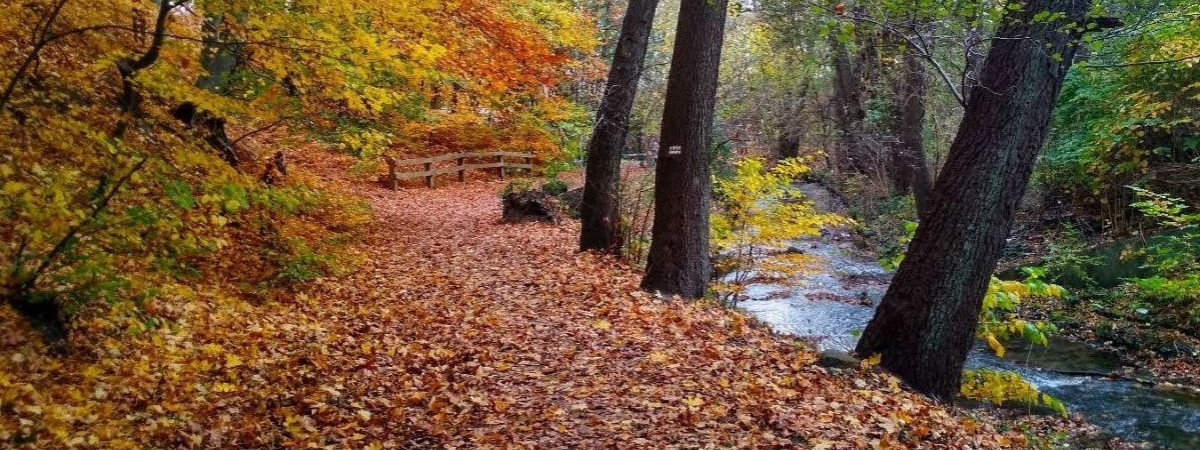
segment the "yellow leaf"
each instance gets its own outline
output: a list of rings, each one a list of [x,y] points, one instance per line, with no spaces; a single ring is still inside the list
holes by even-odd
[[[1006,350],[1004,346],[998,341],[994,334],[988,333],[986,337],[987,342],[989,347],[994,351],[997,356],[1003,358],[1005,354]]]
[[[222,346],[218,344],[206,344],[200,349],[206,354],[214,356],[225,351]]]
[[[20,193],[26,189],[28,185],[19,182],[11,181],[7,181],[4,185],[2,190],[4,194],[11,195],[15,195]]]
[[[602,330],[606,330],[611,328],[612,324],[608,321],[604,319],[598,319],[593,325],[594,328]]]
[[[882,356],[881,353],[876,353],[871,356],[861,361],[860,366],[866,368],[876,366],[880,364]]]
[[[231,368],[243,365],[241,358],[234,354],[227,354],[225,357],[225,365],[227,368]]]
[[[657,350],[652,352],[648,355],[648,359],[652,362],[657,363],[663,363],[668,361],[669,357],[667,353],[661,350]]]
[[[82,371],[82,375],[87,379],[91,379],[99,377],[103,372],[101,368],[96,365],[90,365]]]
[[[497,412],[503,413],[511,406],[512,402],[504,399],[496,398],[492,398],[492,404]]]
[[[218,392],[233,392],[237,390],[237,386],[233,384],[229,383],[216,383],[213,387],[213,391]]]

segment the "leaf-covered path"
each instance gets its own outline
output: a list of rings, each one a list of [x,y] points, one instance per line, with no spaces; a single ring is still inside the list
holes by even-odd
[[[478,182],[430,189],[367,192],[378,219],[366,244],[369,263],[349,279],[327,281],[307,296],[321,300],[332,322],[354,323],[342,346],[354,361],[325,383],[336,385],[343,402],[360,401],[378,427],[436,446],[463,447],[517,445],[537,448],[602,447],[811,447],[858,448],[904,442],[960,448],[996,447],[1006,440],[898,388],[892,378],[864,372],[834,376],[814,365],[815,353],[794,341],[775,336],[726,310],[655,298],[637,290],[638,275],[617,261],[574,252],[577,224],[498,224],[500,182]],[[317,428],[337,442],[336,420]],[[337,425],[347,437],[364,430]],[[322,407],[343,410],[334,397]],[[362,420],[342,410],[340,421]]]
[[[618,261],[574,252],[577,223],[500,225],[499,182],[483,181],[393,192],[345,175],[354,161],[327,154],[296,154],[295,164],[325,177],[331,187],[367,198],[376,215],[354,246],[363,257],[351,275],[320,279],[274,301],[246,299],[221,274],[246,268],[229,267],[193,281],[192,292],[149,302],[146,309],[171,320],[171,325],[130,334],[112,333],[113,324],[102,318],[80,320],[69,356],[53,356],[27,328],[13,327],[0,334],[0,439],[27,448],[864,448],[874,447],[991,448],[1023,442],[1018,433],[1002,433],[901,389],[893,378],[866,369],[835,373],[813,365],[817,355],[802,343],[775,335],[729,310],[650,296],[637,290],[638,274]],[[20,323],[8,310],[0,310],[6,323]]]

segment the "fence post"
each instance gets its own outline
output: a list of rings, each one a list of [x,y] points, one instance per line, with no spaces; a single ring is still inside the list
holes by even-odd
[[[533,158],[531,157],[525,157],[524,159],[524,163],[529,166],[526,170],[527,174],[532,174],[533,172]]]
[[[465,169],[464,167],[465,157],[459,157],[457,160],[457,164],[459,169],[458,172],[458,182],[465,182]]]
[[[431,173],[433,164],[432,161],[424,162],[424,168],[427,173],[425,177],[425,183],[428,188],[433,188],[433,174]]]
[[[388,167],[389,172],[384,183],[386,187],[394,191],[398,189],[397,163],[395,159],[386,155],[383,157]]]
[[[498,168],[499,172],[500,179],[504,181],[506,175],[505,170],[506,169],[504,165],[504,155],[499,155],[499,161],[500,167]]]

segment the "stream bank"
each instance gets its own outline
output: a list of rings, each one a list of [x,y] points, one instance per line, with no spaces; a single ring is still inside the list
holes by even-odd
[[[1149,442],[1162,449],[1200,449],[1200,395],[1183,390],[1169,391],[1126,380],[1112,379],[1102,375],[1115,372],[1122,366],[1117,355],[1095,350],[1087,345],[1056,338],[1049,347],[1014,346],[1002,359],[977,346],[968,359],[967,368],[990,368],[1018,372],[1041,390],[1062,400],[1072,412],[1083,415],[1091,422],[1126,440]],[[848,233],[832,230],[821,236],[793,241],[791,247],[820,258],[825,269],[811,275],[801,275],[799,286],[763,283],[748,285],[740,307],[775,330],[805,339],[822,351],[845,352],[852,350],[859,334],[871,318],[892,277],[876,260],[856,252]],[[840,210],[837,199],[825,188],[816,184],[803,184],[799,188],[824,211]]]

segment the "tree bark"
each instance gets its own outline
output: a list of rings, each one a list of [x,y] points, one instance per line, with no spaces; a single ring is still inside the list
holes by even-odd
[[[641,283],[644,289],[687,298],[703,297],[712,270],[709,251],[709,212],[711,201],[710,146],[719,68],[726,20],[727,0],[682,0],[662,122],[658,164],[656,168],[655,215],[645,277]]]
[[[859,141],[862,123],[866,115],[863,107],[861,81],[858,73],[851,62],[845,44],[841,42],[835,33],[831,33],[829,40],[834,71],[834,115],[838,129],[838,151],[834,158],[840,167],[848,167],[860,173],[867,173],[863,159],[858,153],[860,149]]]
[[[596,250],[615,254],[621,252],[621,245],[618,189],[619,185],[621,155],[627,135],[629,118],[634,102],[658,0],[631,0],[627,8],[601,106],[598,112],[594,131],[589,142],[584,194],[580,212],[582,227],[580,238],[580,251]]]
[[[863,334],[856,350],[860,355],[882,354],[881,364],[917,390],[940,399],[952,399],[959,391],[963,364],[972,345],[983,296],[1011,226],[1019,202],[1026,189],[1032,168],[1048,131],[1051,113],[1078,44],[1078,35],[1062,31],[1069,22],[1082,25],[1091,0],[1029,0],[1021,9],[1007,13],[981,72],[982,88],[974,91],[944,169],[935,186],[929,210],[874,317]],[[1034,21],[1034,15],[1044,11],[1062,14],[1062,20]]]
[[[894,188],[898,193],[905,194],[911,191],[915,198],[918,216],[922,216],[928,211],[932,187],[927,162],[925,157],[923,136],[925,111],[925,98],[928,84],[926,70],[920,57],[910,48],[904,51],[902,74],[896,85],[895,100],[898,118],[896,131],[897,142],[893,149]]]

